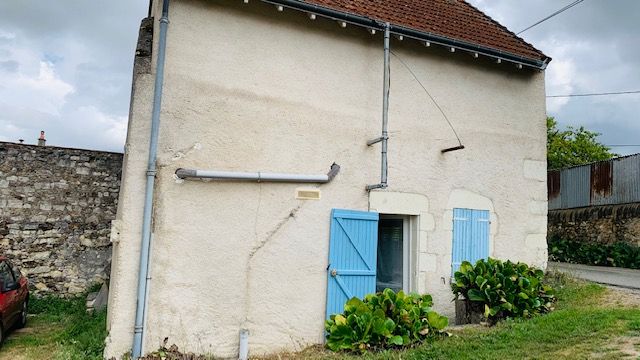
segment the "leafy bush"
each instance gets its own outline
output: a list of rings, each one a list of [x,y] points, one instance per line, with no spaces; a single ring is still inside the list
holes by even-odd
[[[557,237],[553,237],[548,240],[549,256],[549,260],[553,261],[573,263],[601,266],[621,267],[635,269],[640,269],[640,247],[631,245],[623,242],[619,242],[609,245],[589,243],[578,241],[565,240]]]
[[[430,337],[442,334],[442,330],[448,325],[448,318],[440,315],[431,309],[433,303],[431,295],[405,294],[402,290],[397,293],[390,289],[385,289],[382,293],[368,294],[363,301],[355,297],[346,302],[344,314],[332,315],[325,323],[325,328],[327,332],[327,347],[334,351],[344,350],[365,352],[371,350],[399,347],[404,347],[419,343]]]
[[[462,263],[459,270],[454,274],[455,282],[451,286],[456,300],[462,296],[469,301],[472,308],[477,308],[479,304],[484,311],[484,316],[491,321],[507,317],[529,317],[535,314],[551,311],[555,300],[554,291],[552,287],[543,283],[544,275],[543,271],[529,266],[523,263],[514,263],[510,261],[504,262],[490,258],[486,260],[480,260],[474,265],[466,261]]]

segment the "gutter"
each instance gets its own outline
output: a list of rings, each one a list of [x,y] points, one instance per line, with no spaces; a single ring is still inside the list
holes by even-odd
[[[433,43],[454,49],[458,49],[485,56],[493,58],[500,61],[508,61],[520,66],[526,66],[540,70],[544,70],[552,58],[547,57],[543,60],[533,59],[521,56],[511,53],[491,48],[454,39],[391,24],[390,27],[390,33],[398,36],[403,36],[417,40],[429,45]],[[284,7],[325,17],[333,20],[340,21],[369,29],[385,31],[385,23],[371,18],[344,12],[296,0],[261,0],[262,2],[278,6]]]
[[[161,103],[163,88],[167,29],[169,21],[168,16],[169,0],[163,0],[162,17],[159,21],[160,25],[158,52],[154,88],[154,92],[148,160],[146,175],[146,181],[143,216],[137,291],[136,311],[132,350],[132,359],[138,359],[142,354],[142,350],[144,331],[144,323],[146,319],[146,307],[148,295],[149,265],[150,250],[152,231],[151,231],[153,208],[157,153],[159,132]]]

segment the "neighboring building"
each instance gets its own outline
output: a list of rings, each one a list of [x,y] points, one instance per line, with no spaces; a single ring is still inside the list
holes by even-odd
[[[459,261],[489,256],[545,267],[547,260],[546,125],[544,70],[549,58],[462,0],[418,0],[359,1],[311,0],[232,1],[173,0],[168,11],[168,21],[161,21],[162,2],[151,3],[151,20],[144,20],[137,52],[121,197],[113,234],[114,244],[106,356],[118,356],[138,345],[134,339],[144,338],[142,352],[154,351],[165,338],[185,350],[225,357],[239,356],[239,331],[248,329],[250,350],[253,355],[323,343],[325,315],[338,310],[349,295],[362,295],[385,286],[433,295],[436,309],[452,317],[454,310],[449,280]],[[381,182],[381,142],[367,147],[368,140],[380,137],[384,66],[383,45],[384,22],[391,23],[391,84],[388,123],[388,186],[368,191],[367,186]],[[258,177],[244,172],[261,171],[302,175],[327,174],[332,163],[340,164],[327,176],[314,176],[314,183],[268,182],[274,174],[260,173],[261,181],[199,181],[192,176]],[[155,177],[148,275],[140,264],[145,202],[145,182]],[[164,75],[156,168],[147,170],[154,103],[154,78]],[[157,72],[162,53],[161,28],[167,26],[165,73]],[[442,149],[459,148],[459,144],[440,107],[461,139],[465,149],[443,153]],[[431,95],[427,95],[403,63],[409,66]]]
[[[111,257],[110,228],[116,213],[122,163],[122,154],[117,153],[46,146],[43,133],[38,140],[39,146],[4,142],[0,142],[0,254],[14,261],[29,279],[32,292],[38,295],[52,295],[69,297],[81,295],[93,284],[107,281],[109,277]]]
[[[640,153],[609,160],[548,172],[548,183],[549,212],[548,219],[548,236],[568,240],[605,244],[621,242],[640,247]]]

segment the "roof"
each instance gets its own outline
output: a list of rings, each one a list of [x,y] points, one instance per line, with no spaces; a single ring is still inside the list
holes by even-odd
[[[463,0],[301,0],[297,1],[277,0],[266,0],[272,3],[284,3],[289,6],[298,8],[305,7],[309,10],[317,10],[326,9],[349,15],[354,15],[381,23],[389,22],[392,27],[392,31],[402,35],[402,31],[393,31],[406,29],[418,35],[412,37],[427,39],[433,37],[445,45],[459,45],[460,48],[472,51],[477,50],[483,54],[495,57],[500,57],[517,62],[521,60],[527,65],[533,65],[543,69],[551,59],[543,53],[473,6]]]

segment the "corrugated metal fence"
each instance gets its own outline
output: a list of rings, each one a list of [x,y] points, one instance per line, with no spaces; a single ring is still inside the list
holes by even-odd
[[[548,190],[549,210],[583,207],[598,205],[608,205],[640,202],[640,153],[607,161],[548,172]]]

